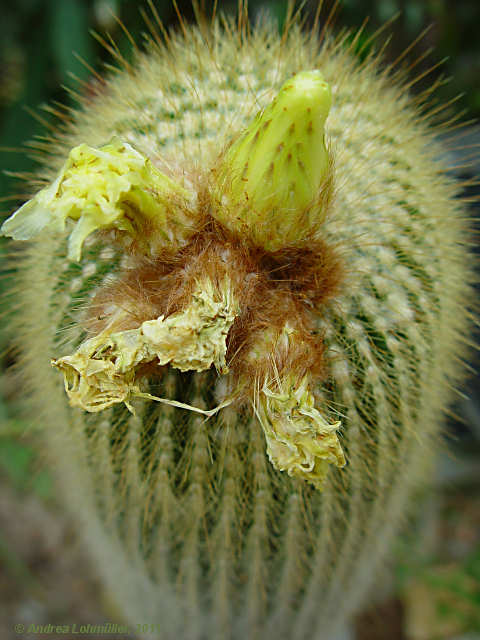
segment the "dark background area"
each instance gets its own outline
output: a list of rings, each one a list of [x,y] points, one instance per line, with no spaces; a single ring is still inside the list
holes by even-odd
[[[449,452],[440,457],[437,476],[422,517],[397,549],[395,566],[382,585],[386,602],[360,615],[349,633],[358,640],[393,639],[423,640],[480,638],[480,392],[474,375],[464,397],[459,400],[447,434]],[[39,623],[97,623],[118,618],[100,589],[75,538],[74,531],[57,504],[48,468],[44,467],[35,434],[20,416],[21,397],[9,369],[14,359],[9,343],[11,334],[5,329],[10,310],[3,296],[0,349],[0,638],[15,638],[14,624],[29,621]],[[124,0],[3,0],[0,15],[0,212],[7,216],[21,201],[24,175],[36,169],[28,142],[44,135],[55,122],[48,105],[76,106],[72,91],[88,91],[89,67],[100,71],[113,62],[110,54],[89,31],[110,35],[127,60],[130,56],[129,36],[141,44],[146,27],[140,9],[151,15],[146,3]],[[480,130],[474,121],[480,114],[480,2],[476,0],[381,0],[343,0],[331,21],[334,31],[364,27],[357,48],[359,57],[366,54],[369,38],[386,22],[395,18],[377,38],[378,47],[391,36],[385,51],[386,62],[393,62],[428,28],[401,61],[409,80],[417,79],[410,88],[414,94],[438,80],[442,81],[432,100],[438,106],[452,102],[442,113],[445,119],[458,112],[468,134],[457,143],[449,141],[449,151],[459,180],[465,182],[464,194],[472,199],[472,216],[478,214],[478,190]],[[287,11],[287,0],[249,1],[252,23],[266,12],[281,30]],[[155,9],[167,28],[178,26],[178,17],[172,0],[154,0]],[[0,295],[14,275],[5,259],[8,249],[7,240],[0,238],[0,255],[4,264]],[[191,2],[178,0],[178,9],[187,21],[195,19]],[[317,1],[305,0],[302,11],[307,23],[312,23]],[[218,11],[235,14],[237,1],[219,1]],[[333,3],[326,0],[321,13],[322,21],[329,19]],[[198,2],[210,14],[213,1]]]

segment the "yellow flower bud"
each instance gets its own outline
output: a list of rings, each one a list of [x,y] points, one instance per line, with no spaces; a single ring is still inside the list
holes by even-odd
[[[218,171],[219,204],[213,214],[220,222],[232,230],[245,235],[269,251],[274,251],[290,245],[298,246],[309,238],[323,220],[331,191],[331,177],[329,156],[325,142],[325,122],[331,106],[331,90],[319,70],[298,73],[286,82],[275,99],[264,111],[259,113],[243,134],[228,149]]]

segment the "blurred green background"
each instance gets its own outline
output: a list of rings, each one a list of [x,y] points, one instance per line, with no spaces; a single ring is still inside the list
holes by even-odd
[[[6,326],[13,299],[4,295],[0,335],[0,638],[14,638],[13,625],[18,621],[98,623],[104,621],[108,604],[98,602],[100,591],[68,523],[57,506],[50,476],[37,449],[36,437],[20,417],[21,398],[10,367],[15,360]],[[102,72],[103,66],[113,63],[110,54],[88,31],[111,35],[124,57],[130,58],[130,42],[119,21],[139,44],[146,29],[140,10],[143,5],[149,15],[147,4],[129,0],[18,0],[2,4],[0,26],[0,212],[6,215],[22,200],[22,176],[36,169],[32,150],[24,144],[46,134],[55,121],[48,105],[76,105],[71,91],[89,91],[90,66]],[[466,633],[480,632],[480,534],[479,471],[480,413],[478,384],[473,380],[471,398],[458,405],[459,420],[452,422],[449,435],[453,455],[442,458],[429,505],[414,535],[423,535],[420,557],[412,553],[409,540],[398,548],[398,569],[388,585],[385,606],[358,616],[353,637],[359,640],[392,639],[429,640],[466,637]],[[441,85],[434,96],[438,104],[454,101],[445,113],[466,112],[460,117],[465,122],[480,116],[480,2],[476,0],[344,0],[337,9],[332,24],[335,31],[347,28],[357,29],[369,18],[358,41],[359,56],[367,52],[362,46],[381,25],[397,16],[379,37],[379,45],[392,35],[385,52],[386,61],[394,61],[428,26],[428,30],[401,61],[411,78],[419,77],[410,90],[421,91],[440,78],[451,79]],[[281,30],[287,11],[287,0],[249,1],[252,23],[267,13]],[[172,0],[154,0],[156,11],[168,28],[179,24]],[[191,2],[178,0],[178,9],[187,21],[195,19]],[[302,11],[307,23],[311,22],[318,2],[305,0]],[[469,180],[478,172],[478,151],[476,163],[459,171],[460,178]],[[0,294],[5,293],[7,282],[15,278],[5,259]],[[218,1],[218,11],[235,14],[237,1]],[[479,128],[469,123],[469,142],[480,141]],[[329,16],[333,3],[325,2],[321,13],[323,22]],[[0,238],[0,258],[5,258],[9,246]],[[209,13],[215,3],[207,0],[198,3]],[[475,196],[479,189],[472,183],[467,194]],[[465,156],[461,154],[454,162],[461,165]],[[444,62],[429,72],[438,61]]]

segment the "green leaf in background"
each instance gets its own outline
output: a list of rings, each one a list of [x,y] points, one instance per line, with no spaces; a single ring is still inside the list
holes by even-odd
[[[91,65],[94,58],[94,49],[91,36],[89,34],[90,19],[89,10],[89,3],[84,0],[51,0],[49,8],[51,13],[50,21],[51,27],[51,43],[55,61],[62,83],[67,82],[70,74],[74,74],[77,78],[84,79],[90,75],[88,70],[74,54],[77,55]]]

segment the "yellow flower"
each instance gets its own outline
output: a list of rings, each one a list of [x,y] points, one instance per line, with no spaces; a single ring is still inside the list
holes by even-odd
[[[188,217],[183,210],[191,195],[173,180],[156,169],[149,160],[128,144],[115,140],[113,142],[98,149],[82,144],[72,149],[65,164],[52,184],[46,187],[14,213],[2,226],[2,233],[17,240],[28,240],[36,236],[45,228],[53,232],[63,232],[68,218],[77,222],[69,237],[68,246],[68,257],[79,262],[84,239],[97,229],[117,229],[138,237],[143,240],[141,229],[154,227],[155,244],[183,243],[190,234],[192,226]]]

